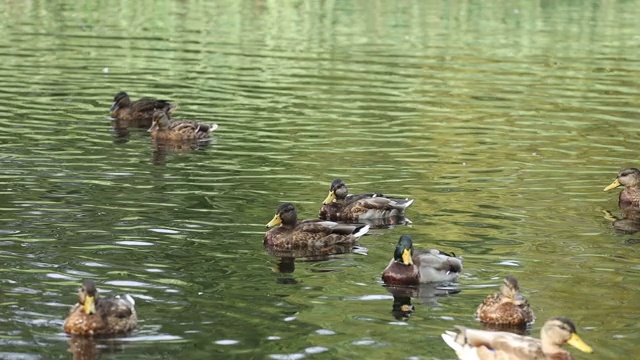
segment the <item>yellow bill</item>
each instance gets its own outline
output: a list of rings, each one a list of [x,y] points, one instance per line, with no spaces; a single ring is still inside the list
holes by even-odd
[[[328,204],[332,202],[336,199],[334,191],[330,191],[327,197],[326,198],[323,202],[323,204]]]
[[[93,314],[96,312],[95,307],[95,300],[93,296],[88,296],[88,294],[85,298],[83,306],[84,308],[85,313],[91,315],[89,314]]]
[[[408,265],[413,265],[413,263],[410,249],[404,249],[402,254],[403,264]]]
[[[273,227],[281,224],[282,222],[282,220],[279,214],[276,214],[273,218],[266,226],[267,227]]]
[[[584,342],[582,340],[576,333],[572,333],[572,334],[571,338],[567,341],[568,344],[584,352],[588,353],[592,353],[593,349],[588,345]]]
[[[608,191],[618,187],[622,185],[621,184],[619,180],[617,178],[615,181],[608,186],[604,188],[604,191]]]

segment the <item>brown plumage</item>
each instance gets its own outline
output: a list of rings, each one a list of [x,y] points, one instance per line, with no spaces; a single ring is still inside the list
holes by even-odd
[[[118,127],[136,127],[147,128],[151,126],[152,122],[152,118],[155,111],[162,111],[168,115],[174,112],[178,105],[173,104],[166,100],[161,100],[150,98],[142,98],[136,101],[132,102],[126,92],[119,92],[114,97],[114,101],[110,109],[110,116],[115,120]]]
[[[421,283],[452,281],[457,278],[462,269],[462,258],[457,257],[453,254],[448,254],[435,249],[418,250],[414,250],[411,237],[407,235],[402,235],[399,240],[394,252],[394,256],[382,273],[382,279],[385,284],[390,285],[417,285]]]
[[[172,121],[164,111],[156,111],[153,116],[152,124],[148,131],[153,139],[169,141],[200,141],[210,139],[210,133],[218,128],[218,124],[206,124],[193,121],[181,120]]]
[[[619,172],[616,179],[608,186],[603,191],[607,191],[611,190],[620,186],[624,186],[624,189],[620,192],[618,205],[621,209],[634,208],[640,208],[640,170],[636,168],[626,168]]]
[[[616,217],[610,212],[606,210],[602,210],[604,214],[605,219],[611,221],[614,229],[619,232],[627,234],[632,234],[636,233],[640,231],[640,209],[630,207],[621,209],[621,217]]]
[[[295,207],[290,203],[283,203],[279,205],[273,218],[266,226],[274,228],[265,233],[263,245],[268,248],[285,249],[324,248],[337,245],[343,245],[356,244],[358,239],[369,230],[369,225],[354,225],[340,224],[333,222],[316,219],[298,221]]]
[[[73,306],[64,324],[64,329],[68,334],[87,336],[125,333],[134,329],[137,325],[137,317],[135,309],[135,302],[131,296],[127,295],[123,297],[115,296],[99,297],[94,281],[84,279],[83,284],[78,293],[78,303]]]
[[[475,316],[481,321],[485,323],[508,325],[519,325],[523,326],[535,320],[534,314],[527,300],[521,296],[517,279],[512,274],[505,277],[499,292],[487,296],[483,303],[478,306]]]
[[[334,221],[362,221],[370,219],[383,218],[398,216],[402,216],[406,208],[411,205],[414,200],[410,199],[389,198],[381,194],[374,193],[349,195],[347,185],[340,179],[334,179],[330,186],[330,191],[319,212],[319,218]]]
[[[567,318],[558,317],[548,320],[541,330],[541,340],[506,332],[499,332],[470,329],[456,325],[458,332],[447,331],[441,335],[446,344],[454,350],[460,360],[540,360],[544,359],[551,360],[573,360],[572,354],[564,350],[562,346],[566,343],[584,352],[589,353],[593,352],[592,348],[582,341],[576,332],[574,324]]]

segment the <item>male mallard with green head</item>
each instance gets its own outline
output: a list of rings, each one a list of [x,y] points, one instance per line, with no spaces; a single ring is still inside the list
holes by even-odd
[[[382,279],[386,285],[417,285],[421,283],[451,281],[455,280],[462,270],[462,258],[435,249],[419,250],[414,250],[412,239],[409,235],[402,235],[399,240],[394,252],[394,256],[385,269],[382,274]]]
[[[112,296],[100,297],[96,288],[95,283],[91,280],[84,280],[81,288],[78,293],[78,303],[73,306],[64,324],[64,331],[70,334],[87,336],[125,333],[134,329],[137,325],[137,317],[135,309],[135,300],[129,295],[121,296]]]
[[[284,249],[311,248],[322,248],[337,245],[355,244],[359,238],[369,231],[369,225],[357,225],[339,224],[335,222],[314,219],[298,221],[295,207],[290,203],[282,203],[277,208],[273,219],[265,226],[272,227],[264,236],[264,247]]]
[[[152,125],[152,118],[155,111],[162,111],[168,115],[174,112],[178,105],[173,104],[166,100],[160,100],[152,98],[143,98],[132,102],[126,92],[121,91],[114,96],[114,101],[109,110],[111,118],[118,121],[123,122],[128,126],[146,128]]]
[[[334,221],[361,221],[370,219],[383,218],[398,216],[403,216],[405,209],[413,203],[414,199],[407,199],[389,198],[381,194],[375,193],[349,195],[347,185],[340,179],[336,179],[331,182],[329,195],[324,201],[319,213],[319,218]]]
[[[441,335],[446,344],[454,350],[460,360],[535,360],[540,359],[573,360],[572,354],[561,348],[566,343],[584,352],[593,353],[592,348],[581,340],[577,334],[574,324],[567,318],[559,317],[548,320],[541,330],[541,340],[508,332],[500,332],[470,329],[456,325],[459,332],[447,331]]]
[[[499,292],[489,295],[478,307],[476,311],[476,318],[485,323],[505,325],[523,326],[534,321],[534,314],[528,302],[519,292],[519,287],[517,279],[512,274],[505,277]]]

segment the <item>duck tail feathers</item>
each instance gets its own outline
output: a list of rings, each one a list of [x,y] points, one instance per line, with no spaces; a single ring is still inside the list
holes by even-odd
[[[368,232],[370,228],[370,225],[364,225],[359,227],[354,230],[353,235],[357,238],[361,237],[362,236]]]

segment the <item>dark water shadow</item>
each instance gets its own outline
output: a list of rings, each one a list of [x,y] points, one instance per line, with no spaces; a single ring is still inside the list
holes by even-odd
[[[371,229],[392,229],[398,226],[408,226],[413,222],[407,218],[403,216],[395,216],[393,217],[375,219],[371,219],[358,221],[358,223],[371,225],[370,226]]]
[[[152,162],[155,165],[166,165],[168,156],[174,153],[187,153],[195,151],[199,151],[207,149],[211,144],[211,138],[206,141],[184,141],[180,142],[159,140],[152,140],[153,151]]]
[[[278,262],[273,269],[275,273],[289,275],[279,277],[275,282],[283,284],[296,284],[299,282],[289,274],[294,274],[296,261],[303,262],[314,262],[327,261],[333,258],[337,255],[352,253],[366,255],[367,248],[352,244],[347,245],[336,245],[320,248],[290,249],[283,250],[266,247],[264,248],[270,256],[279,258]],[[332,272],[337,270],[327,269],[319,270],[315,268],[314,272]]]
[[[634,234],[640,231],[640,209],[634,208],[626,208],[621,210],[621,217],[614,216],[612,212],[603,209],[604,218],[612,222],[612,226],[616,232],[629,235]]]
[[[460,293],[461,290],[446,283],[428,283],[415,286],[391,286],[383,285],[385,289],[393,295],[392,309],[391,314],[398,320],[408,320],[415,310],[412,300],[416,300],[419,304],[429,306],[438,306],[438,298],[445,298]]]
[[[118,336],[85,337],[81,336],[73,335],[68,340],[68,352],[71,352],[73,360],[95,360],[100,359],[102,355],[109,354],[115,354],[124,352],[124,342],[119,339],[122,339],[122,335]]]

